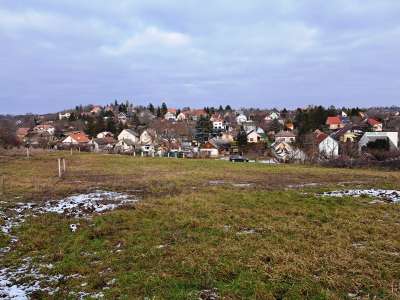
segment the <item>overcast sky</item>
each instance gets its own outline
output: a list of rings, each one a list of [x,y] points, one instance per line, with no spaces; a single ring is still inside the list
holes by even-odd
[[[313,104],[344,106],[400,105],[400,0],[255,0],[243,1],[221,0],[198,1],[148,0],[56,0],[0,0],[0,113],[52,112],[82,104],[105,104],[115,99],[132,101],[136,104],[161,103],[164,99],[169,106],[182,106],[201,107],[208,105],[229,104],[234,107],[248,106],[259,107],[295,107]]]

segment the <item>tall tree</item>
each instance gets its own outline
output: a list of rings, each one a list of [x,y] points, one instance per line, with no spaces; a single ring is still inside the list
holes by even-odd
[[[148,105],[148,109],[154,116],[155,110],[154,105],[151,103]]]
[[[243,147],[243,146],[247,145],[247,134],[243,126],[241,126],[236,138],[237,142],[239,147]]]
[[[161,106],[161,115],[164,116],[168,111],[168,110],[167,106],[165,102],[163,102]]]
[[[201,143],[202,143],[208,140],[210,137],[213,131],[213,128],[212,123],[210,120],[209,116],[201,116],[197,122],[196,125],[196,139]]]

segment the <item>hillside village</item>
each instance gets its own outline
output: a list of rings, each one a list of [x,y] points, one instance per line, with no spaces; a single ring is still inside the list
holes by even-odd
[[[295,162],[363,159],[371,161],[378,160],[395,159],[398,155],[400,124],[400,109],[395,108],[345,109],[315,107],[311,106],[304,109],[290,110],[233,109],[228,105],[224,107],[205,107],[201,109],[167,107],[166,102],[156,108],[152,103],[147,106],[135,106],[127,101],[123,103],[116,102],[103,106],[98,105],[78,106],[74,109],[45,115],[2,116],[0,120],[1,124],[0,141],[2,147],[20,147],[65,150],[73,149],[103,153],[115,153],[146,156],[160,156],[194,158],[215,158],[241,155],[254,159],[265,160],[271,162]]]

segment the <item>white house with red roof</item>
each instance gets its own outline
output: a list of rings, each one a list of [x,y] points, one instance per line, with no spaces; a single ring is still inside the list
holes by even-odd
[[[340,116],[329,116],[326,121],[326,125],[328,125],[330,130],[334,130],[338,129],[343,128],[345,124],[342,121]]]
[[[373,118],[368,118],[367,121],[367,123],[371,126],[373,131],[377,132],[381,132],[383,129],[383,127],[382,122],[379,121]]]
[[[33,128],[33,132],[38,133],[44,133],[46,132],[51,135],[54,135],[55,131],[55,127],[51,125],[47,124],[41,124],[39,125],[38,125]]]
[[[339,154],[339,144],[337,141],[327,134],[318,130],[315,133],[315,141],[318,147],[319,152],[321,156],[323,156],[327,158],[334,158],[338,156]]]
[[[78,131],[70,134],[67,138],[62,141],[63,144],[68,144],[72,145],[85,144],[89,143],[89,138],[85,133]]]

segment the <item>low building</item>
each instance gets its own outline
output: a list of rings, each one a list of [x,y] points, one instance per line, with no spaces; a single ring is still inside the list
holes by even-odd
[[[106,131],[103,132],[99,133],[98,133],[96,137],[101,139],[104,138],[114,138],[114,134],[110,132]]]
[[[150,128],[145,130],[144,130],[140,136],[139,141],[142,145],[153,144],[154,144],[157,137],[157,134],[155,130]]]
[[[92,146],[92,151],[97,152],[103,152],[103,151],[107,152],[112,151],[117,142],[117,141],[112,138],[108,138],[110,137],[106,138],[100,138],[92,139],[88,144]]]
[[[216,145],[215,145],[210,142],[207,142],[201,146],[199,150],[200,156],[205,157],[218,157],[219,153],[219,151]]]
[[[240,115],[236,116],[236,122],[240,125],[246,122],[247,121],[247,117],[243,114],[238,114]]]
[[[296,135],[291,131],[281,131],[275,134],[275,141],[278,142],[294,143],[296,140]]]
[[[328,125],[330,130],[336,130],[344,127],[345,124],[342,121],[340,116],[329,116],[326,121],[326,125]]]
[[[389,148],[392,152],[393,151],[398,149],[398,137],[399,133],[397,132],[365,132],[363,136],[361,138],[358,144],[359,148],[359,152],[367,146],[369,142],[374,142],[378,140],[387,140],[389,144]]]
[[[68,119],[71,117],[71,113],[70,112],[66,112],[64,113],[60,113],[58,114],[59,120]]]
[[[124,140],[129,140],[133,142],[134,143],[139,143],[139,134],[133,130],[131,129],[123,129],[119,135],[118,134],[118,139],[119,141]]]
[[[175,121],[177,120],[176,117],[175,113],[169,111],[164,115],[164,119],[170,121]]]
[[[334,158],[338,157],[339,153],[339,143],[333,138],[327,134],[323,132],[316,132],[315,134],[315,138],[316,144],[318,147],[319,154],[321,157],[328,158]]]
[[[381,132],[383,129],[383,127],[382,122],[379,121],[373,118],[368,118],[367,121],[368,125],[370,125],[373,131],[377,132]]]
[[[42,124],[38,125],[33,128],[33,132],[36,133],[42,133],[46,132],[50,134],[50,135],[54,135],[55,131],[55,127],[53,125],[45,124]]]
[[[75,145],[84,144],[88,144],[90,140],[89,140],[88,136],[84,133],[79,131],[75,132],[74,132],[68,135],[68,137],[63,140],[62,143],[65,144]]]

